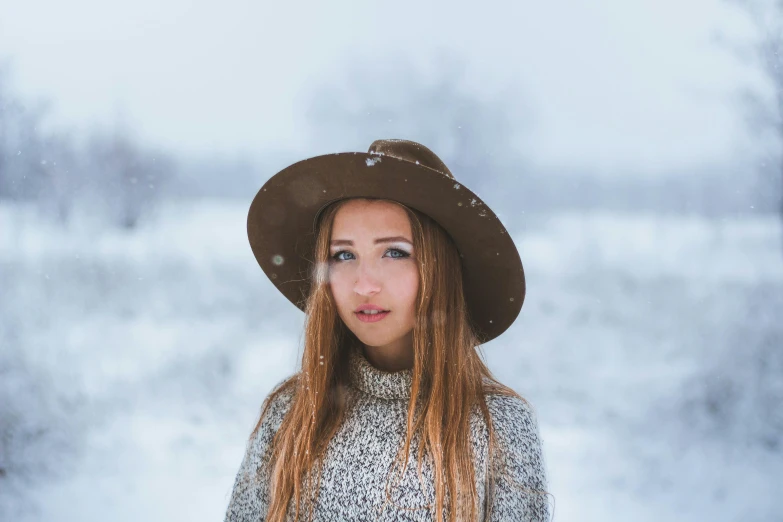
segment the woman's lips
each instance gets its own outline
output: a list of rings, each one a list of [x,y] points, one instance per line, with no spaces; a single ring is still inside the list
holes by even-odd
[[[391,312],[388,311],[384,312],[380,312],[376,314],[367,314],[360,312],[355,312],[355,314],[359,319],[360,321],[370,323],[377,322],[381,320],[387,316]]]

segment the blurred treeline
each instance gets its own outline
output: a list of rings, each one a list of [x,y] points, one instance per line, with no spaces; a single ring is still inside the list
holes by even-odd
[[[733,164],[718,162],[696,168],[665,169],[644,165],[624,173],[604,173],[594,168],[541,166],[532,162],[524,144],[536,127],[536,111],[528,107],[523,95],[513,91],[487,97],[467,88],[465,64],[448,56],[439,63],[439,70],[423,72],[404,60],[390,60],[370,68],[358,65],[334,76],[342,82],[315,86],[305,105],[307,144],[290,150],[271,149],[253,151],[253,159],[222,156],[205,151],[198,157],[177,155],[142,142],[126,124],[118,123],[109,128],[95,128],[84,138],[66,129],[54,130],[47,126],[48,104],[28,99],[15,90],[9,64],[0,67],[0,200],[30,201],[55,220],[66,225],[77,211],[119,227],[132,228],[162,199],[212,197],[250,199],[267,178],[291,162],[313,155],[348,150],[366,150],[373,138],[402,137],[425,143],[443,158],[457,178],[499,209],[500,216],[510,220],[510,214],[570,210],[592,210],[688,213],[717,217],[751,213],[777,212],[780,196],[779,178],[772,167],[765,170],[759,161],[741,157]],[[562,165],[574,164],[565,156]]]
[[[48,129],[46,125],[50,107],[46,102],[28,100],[14,90],[9,66],[6,62],[0,69],[0,200],[35,202],[43,212],[60,222],[67,223],[78,209],[119,227],[134,228],[144,214],[157,200],[159,187],[169,181],[175,171],[175,163],[172,156],[140,143],[128,128],[118,124],[112,129],[94,129],[86,139],[78,139],[70,130]]]
[[[426,144],[442,157],[456,177],[500,210],[501,217],[511,218],[510,214],[572,210],[580,211],[599,210],[626,212],[690,214],[712,217],[732,217],[740,214],[776,212],[781,190],[776,165],[766,165],[762,159],[739,157],[731,164],[722,159],[696,167],[664,168],[665,158],[657,165],[641,164],[624,172],[606,172],[589,165],[580,165],[564,151],[560,166],[537,164],[531,160],[532,144],[538,116],[525,97],[523,89],[514,87],[492,94],[480,94],[467,87],[471,75],[464,62],[450,56],[444,56],[437,71],[419,70],[403,60],[389,60],[374,65],[357,64],[335,77],[342,80],[312,92],[308,106],[308,117],[314,142],[322,143],[320,153],[351,149],[366,150],[371,137],[405,137]],[[723,158],[723,151],[716,151],[715,158]],[[605,147],[610,150],[616,145],[608,142]]]

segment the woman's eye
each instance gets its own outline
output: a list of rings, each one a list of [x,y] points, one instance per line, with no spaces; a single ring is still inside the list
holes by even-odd
[[[392,256],[390,257],[397,258],[404,258],[409,256],[409,254],[402,250],[393,248],[386,251],[389,252],[395,252],[401,255],[398,256]]]
[[[338,257],[342,254],[349,254],[350,256],[350,252],[346,251],[340,251],[331,256],[333,257],[332,258],[338,261],[342,261],[345,259]]]
[[[411,255],[406,252],[399,249],[393,248],[386,251],[388,253],[395,253],[399,255],[391,255],[388,257],[400,259],[408,257]],[[331,256],[333,260],[340,261],[349,260],[340,256],[343,254],[346,254],[352,256],[353,254],[347,251],[339,251]]]

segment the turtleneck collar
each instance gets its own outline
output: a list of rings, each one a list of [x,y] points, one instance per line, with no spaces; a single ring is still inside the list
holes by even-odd
[[[350,350],[349,360],[350,374],[352,385],[362,391],[376,397],[386,399],[409,399],[412,382],[412,369],[407,369],[395,372],[388,372],[377,369],[367,360],[360,348]]]

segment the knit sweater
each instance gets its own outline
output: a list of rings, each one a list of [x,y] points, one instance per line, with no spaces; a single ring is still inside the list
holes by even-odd
[[[401,479],[392,470],[398,449],[404,442],[413,370],[387,372],[376,369],[359,351],[350,354],[350,387],[355,398],[348,407],[346,420],[329,443],[324,457],[321,480],[314,510],[314,521],[435,521],[435,495],[433,466],[428,458],[422,460],[423,483],[419,480],[417,456],[418,436],[412,439],[407,468]],[[550,518],[550,506],[545,492],[547,484],[542,446],[536,417],[530,406],[519,398],[488,394],[487,401],[495,432],[496,453],[492,462],[492,473],[488,476],[488,429],[477,407],[470,420],[471,438],[479,499],[479,521],[544,521]],[[269,479],[270,444],[291,403],[293,391],[279,395],[270,405],[254,438],[249,441],[235,481],[224,522],[256,522],[265,520],[270,500]],[[289,502],[287,520],[293,520],[293,502]],[[306,519],[300,508],[300,520]],[[444,508],[443,521],[448,520]],[[391,502],[387,501],[387,487]]]

